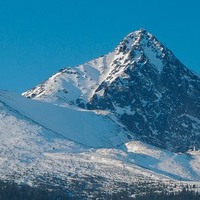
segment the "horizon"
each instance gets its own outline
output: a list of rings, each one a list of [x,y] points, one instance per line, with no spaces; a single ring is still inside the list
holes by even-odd
[[[104,0],[100,2],[95,2],[91,0],[82,1],[78,0],[74,3],[70,1],[59,0],[56,2],[44,0],[40,1],[31,1],[27,3],[25,0],[21,0],[17,2],[0,2],[0,42],[1,46],[0,53],[0,72],[1,76],[0,83],[0,89],[11,90],[20,93],[32,88],[43,82],[62,68],[70,66],[74,67],[113,51],[123,38],[128,34],[141,28],[145,29],[152,34],[163,44],[174,53],[174,54],[183,64],[194,72],[200,75],[200,60],[199,56],[200,32],[199,22],[200,16],[200,1],[194,0],[192,4],[185,0],[171,0],[164,2],[157,0],[150,1],[144,0],[140,2],[130,0],[126,0],[122,3],[116,2],[112,0],[108,2]]]

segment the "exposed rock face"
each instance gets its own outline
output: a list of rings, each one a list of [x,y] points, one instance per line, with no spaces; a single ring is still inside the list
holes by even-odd
[[[164,46],[152,35],[145,30],[142,29],[130,34],[122,40],[118,47],[111,53],[105,56],[89,62],[75,68],[67,68],[50,78],[48,81],[34,89],[24,93],[25,96],[59,104],[67,103],[74,104],[87,109],[95,109],[108,110],[114,113],[133,135],[137,136],[140,139],[156,146],[175,151],[185,151],[193,147],[200,148],[200,77],[189,70],[173,55],[173,53]],[[71,70],[73,73],[67,73]],[[62,95],[59,94],[62,90]]]

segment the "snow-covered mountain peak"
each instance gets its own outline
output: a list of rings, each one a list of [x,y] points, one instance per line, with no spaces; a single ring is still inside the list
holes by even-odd
[[[43,83],[32,89],[22,94],[25,96],[47,102],[52,102],[63,106],[72,105],[78,105],[85,109],[87,103],[94,95],[96,93],[101,96],[105,91],[101,89],[103,85],[110,85],[115,80],[119,78],[124,80],[124,79],[129,78],[132,72],[137,69],[147,68],[151,67],[159,75],[162,71],[166,60],[169,60],[170,51],[166,48],[150,33],[144,29],[140,29],[127,35],[119,44],[114,51],[106,55],[90,61],[76,67],[69,67],[62,69]]]
[[[185,98],[183,94],[194,94],[199,90],[194,88],[199,88],[199,83],[193,76],[167,48],[150,33],[144,29],[140,29],[127,35],[119,44],[113,52],[90,61],[75,67],[69,67],[62,69],[43,83],[22,94],[26,97],[42,101],[48,102],[65,107],[74,106],[78,106],[85,109],[99,109],[111,111],[118,115],[130,130],[144,136],[145,139],[147,134],[153,134],[152,138],[156,138],[159,134],[163,133],[162,127],[163,119],[160,109],[163,108],[163,113],[169,114],[172,106],[176,111],[180,101]],[[180,117],[187,106],[184,101],[180,110]],[[150,124],[142,130],[140,127],[144,126],[148,121]],[[180,100],[178,101],[176,96],[179,91]],[[198,114],[190,113],[189,116],[198,116]],[[152,140],[149,142],[154,144],[157,140]],[[177,132],[174,124],[174,133]],[[125,115],[132,116],[130,119]],[[132,121],[138,122],[133,125]],[[172,133],[171,129],[166,132]],[[153,123],[156,119],[157,124]],[[190,88],[186,85],[192,85]]]
[[[165,48],[151,33],[144,29],[139,29],[139,30],[129,33],[120,43],[118,47],[116,48],[119,52],[119,53],[123,51],[125,53],[127,52],[124,50],[130,50],[136,46],[142,46],[140,47],[150,46],[152,45],[157,48],[161,50],[164,48]]]
[[[156,70],[160,73],[162,72],[164,61],[163,63],[164,58],[171,52],[163,45],[150,33],[144,29],[139,30],[131,33],[126,36],[120,43],[116,49],[116,57],[113,62],[115,64],[123,66],[126,65],[126,66],[131,64],[138,63],[141,65],[148,63],[149,63],[154,66]]]
[[[122,51],[126,50],[122,48],[125,48],[130,49],[135,45],[140,45],[142,39],[148,36],[153,37],[151,34],[144,29],[141,29],[130,33],[122,40],[117,48],[120,50],[118,51]]]

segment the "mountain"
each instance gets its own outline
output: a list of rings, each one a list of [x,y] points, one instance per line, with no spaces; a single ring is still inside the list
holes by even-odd
[[[22,94],[26,97],[36,100],[52,103],[63,107],[76,106],[86,110],[101,110],[111,112],[125,128],[131,133],[132,137],[152,145],[176,152],[185,152],[192,148],[200,149],[200,77],[187,68],[177,59],[173,53],[162,44],[150,33],[143,29],[141,29],[128,35],[124,38],[113,52],[76,67],[71,67],[63,69],[43,83]]]
[[[18,189],[30,195],[28,187],[42,189],[43,196],[55,191],[57,196],[50,199],[132,199],[138,195],[142,195],[156,191],[166,193],[179,191],[186,187],[191,190],[199,191],[200,185],[200,100],[200,77],[185,67],[175,56],[172,52],[163,45],[151,34],[143,28],[126,36],[120,43],[113,52],[76,67],[70,67],[62,69],[43,83],[21,95],[8,91],[0,90],[0,193],[5,194],[4,189],[9,188],[15,196]],[[11,183],[16,183],[18,187],[17,191]]]

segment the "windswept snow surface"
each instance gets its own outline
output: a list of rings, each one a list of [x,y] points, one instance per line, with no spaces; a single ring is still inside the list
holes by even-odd
[[[132,141],[134,142],[129,142],[125,144],[128,154],[127,160],[130,162],[135,163],[140,166],[151,170],[157,173],[179,180],[190,180],[199,181],[200,179],[200,171],[198,171],[200,162],[200,152],[196,152],[195,154],[187,153],[188,154],[178,153],[173,153],[169,151],[157,148],[153,146],[137,141]]]
[[[35,101],[21,96],[14,93],[4,91],[0,91],[0,100],[13,109],[40,125],[61,135],[66,138],[87,146],[94,147],[111,147],[120,145],[128,141],[128,133],[121,124],[114,121],[116,120],[114,116],[110,117],[108,112],[94,111],[88,111],[78,108],[65,108],[47,103]]]

